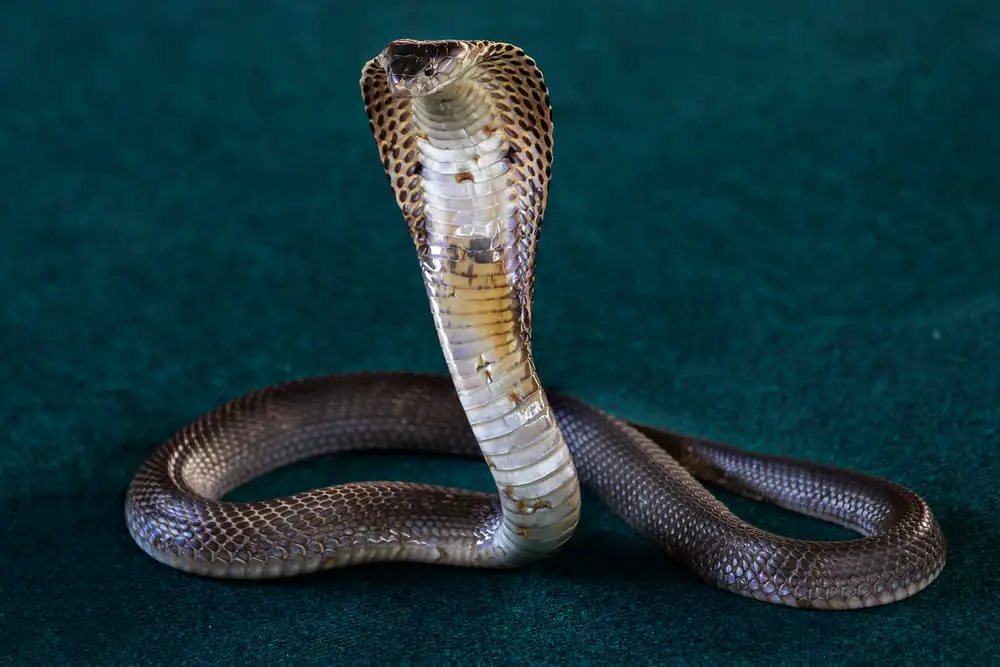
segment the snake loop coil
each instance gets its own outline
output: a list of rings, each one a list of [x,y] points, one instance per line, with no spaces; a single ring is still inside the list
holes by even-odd
[[[131,481],[126,503],[127,526],[136,543],[157,561],[190,573],[219,578],[280,577],[363,563],[402,561],[481,567],[515,567],[552,555],[572,536],[580,516],[581,482],[632,526],[711,584],[740,595],[800,608],[848,610],[902,600],[932,583],[945,564],[945,540],[930,508],[917,494],[890,481],[815,463],[755,453],[619,420],[565,395],[543,390],[530,349],[536,246],[546,205],[553,155],[553,128],[548,91],[536,62],[516,46],[496,42],[396,40],[365,64],[360,82],[364,104],[386,176],[410,231],[449,376],[372,373],[320,377],[265,388],[234,400],[199,418],[156,450]],[[351,483],[258,502],[240,503],[219,500],[230,490],[273,469],[314,456],[359,449],[433,452],[482,457],[496,482],[497,494],[398,482]],[[863,537],[831,542],[790,539],[763,531],[735,517],[698,479],[801,513],[848,526]]]

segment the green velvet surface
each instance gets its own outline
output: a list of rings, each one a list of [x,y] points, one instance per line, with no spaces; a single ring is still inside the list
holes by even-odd
[[[51,1],[6,3],[0,21],[0,351],[0,443],[0,664],[530,664],[560,663],[729,664],[986,664],[998,643],[997,433],[1000,422],[1000,131],[1000,4],[971,0],[633,2],[373,3],[183,0],[168,3]],[[535,349],[542,379],[617,414],[750,447],[857,468],[907,483],[930,500],[949,539],[949,565],[934,586],[907,602],[857,613],[801,612],[754,602],[711,589],[636,535],[588,493],[581,528],[562,554],[537,567],[506,573],[421,566],[372,566],[265,584],[209,581],[177,573],[144,556],[126,534],[121,500],[131,475],[160,441],[204,411],[258,386],[315,374],[374,369],[444,370],[410,242],[379,165],[356,84],[363,61],[398,36],[487,38],[515,42],[539,59],[551,88],[556,120],[556,165],[537,278]],[[232,497],[256,498],[348,480],[405,479],[490,489],[484,464],[361,454],[296,466],[253,483]],[[723,495],[741,516],[784,534],[842,539],[846,531]]]

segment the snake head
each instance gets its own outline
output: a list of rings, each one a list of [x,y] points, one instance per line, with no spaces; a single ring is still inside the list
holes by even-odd
[[[463,57],[469,48],[461,42],[453,40],[422,41],[409,39],[400,39],[389,43],[381,52],[381,61],[393,94],[402,97],[417,97],[433,94],[458,78],[465,70]]]

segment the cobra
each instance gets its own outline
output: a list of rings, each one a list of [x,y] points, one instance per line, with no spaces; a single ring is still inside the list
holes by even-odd
[[[317,377],[259,389],[203,415],[159,447],[136,474],[128,490],[125,512],[134,542],[157,561],[186,572],[218,578],[274,578],[372,562],[417,562],[488,568],[521,567],[558,553],[579,525],[582,484],[634,528],[715,587],[767,602],[812,609],[855,609],[901,600],[927,587],[945,564],[945,539],[931,509],[917,493],[885,479],[817,463],[757,453],[618,419],[571,396],[543,389],[531,351],[535,253],[546,205],[553,158],[553,129],[549,94],[538,64],[515,45],[486,41],[393,41],[363,67],[360,87],[382,165],[411,236],[448,374],[432,375],[377,372]],[[496,483],[496,494],[403,482],[356,482],[255,502],[222,501],[229,490],[279,467],[308,458],[353,450],[395,450],[481,457]],[[857,538],[830,542],[793,539],[766,532],[737,518],[702,482],[845,526],[861,534]]]

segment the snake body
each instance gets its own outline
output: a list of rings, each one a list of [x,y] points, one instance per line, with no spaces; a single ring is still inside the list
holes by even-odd
[[[372,373],[318,377],[260,389],[207,413],[163,444],[134,476],[126,500],[126,520],[132,538],[150,557],[183,571],[219,578],[270,578],[371,562],[423,562],[475,567],[517,567],[556,553],[574,533],[579,519],[582,483],[633,527],[708,582],[740,595],[800,608],[846,610],[898,601],[923,589],[937,577],[945,563],[945,540],[931,509],[917,494],[888,480],[816,463],[754,453],[614,418],[565,394],[543,390],[530,350],[535,250],[545,209],[552,162],[552,118],[547,88],[536,62],[516,46],[496,42],[396,40],[365,64],[359,84],[382,164],[412,237],[449,376]],[[421,451],[483,458],[496,482],[497,494],[401,482],[357,482],[247,504],[220,500],[229,490],[279,467],[310,457],[361,449]],[[792,539],[765,532],[737,518],[699,480],[852,528],[861,538],[831,542]]]

